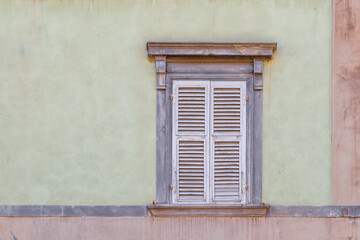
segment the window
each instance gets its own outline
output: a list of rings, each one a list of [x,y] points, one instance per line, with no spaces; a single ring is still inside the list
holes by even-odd
[[[262,204],[262,82],[263,62],[271,57],[276,48],[276,43],[173,43],[149,42],[147,46],[149,58],[155,61],[156,67],[157,91],[157,117],[156,204],[193,205],[209,206],[219,204],[228,204],[232,205],[245,204]]]
[[[246,148],[246,106],[246,81],[227,81],[205,80],[195,81],[173,80],[173,135],[172,139],[173,153],[172,163],[173,169],[172,177],[173,193],[172,197],[173,203],[195,203],[228,202],[238,203],[245,202]]]

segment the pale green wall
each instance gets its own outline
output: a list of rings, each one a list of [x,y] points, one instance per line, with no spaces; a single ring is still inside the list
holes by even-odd
[[[273,204],[327,204],[331,202],[330,156],[331,0],[261,0],[215,1],[211,0],[103,1],[20,1],[0,0],[0,204],[149,204],[155,197],[155,123],[156,101],[154,64],[147,61],[145,45],[147,41],[185,41],[278,42],[278,50],[271,62],[265,65],[264,114],[264,201]]]

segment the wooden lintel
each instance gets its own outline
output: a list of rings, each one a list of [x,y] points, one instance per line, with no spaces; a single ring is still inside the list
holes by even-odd
[[[148,58],[153,59],[157,56],[207,56],[230,57],[261,57],[270,58],[277,47],[277,43],[211,43],[177,42],[147,42]]]

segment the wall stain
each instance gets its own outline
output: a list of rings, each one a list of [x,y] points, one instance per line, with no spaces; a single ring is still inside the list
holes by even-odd
[[[14,235],[12,231],[10,231],[10,232],[12,236],[13,240],[18,240]]]
[[[353,10],[357,8],[353,5],[354,0],[336,0],[335,4],[337,8],[337,13],[335,17],[335,22],[338,26],[335,30],[341,31],[341,35],[343,39],[351,39],[351,36],[353,36],[355,32],[356,26],[356,13],[355,15]]]

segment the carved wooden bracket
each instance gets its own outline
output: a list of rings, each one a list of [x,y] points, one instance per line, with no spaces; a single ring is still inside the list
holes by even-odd
[[[166,88],[165,80],[166,70],[166,56],[156,56],[155,59],[156,72],[157,86],[157,90],[165,90]]]
[[[263,88],[263,65],[264,59],[254,59],[253,62],[254,69],[253,74],[254,72],[254,90],[260,90],[260,92]]]

